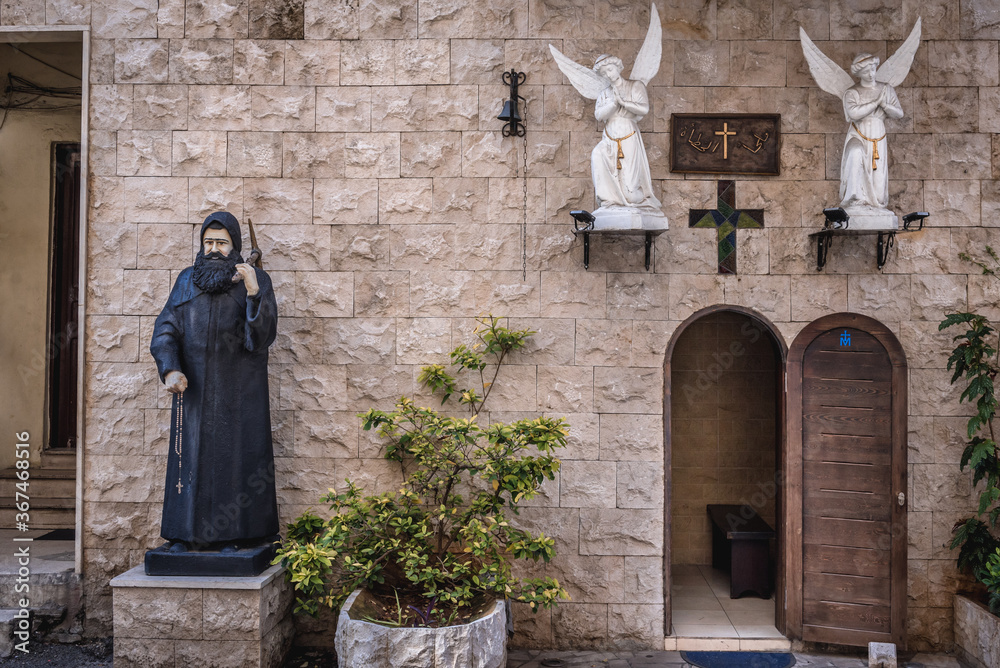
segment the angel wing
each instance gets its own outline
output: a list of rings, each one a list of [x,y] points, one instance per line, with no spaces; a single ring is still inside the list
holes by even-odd
[[[818,48],[807,35],[804,29],[800,25],[800,39],[804,55],[809,66],[810,71],[814,79],[820,88],[826,92],[843,99],[844,93],[856,83],[851,76]]]
[[[566,56],[550,44],[549,48],[559,68],[578,92],[586,98],[596,100],[604,89],[611,85],[610,80],[590,68],[581,65]]]
[[[921,34],[921,20],[919,16],[913,28],[908,37],[892,56],[885,61],[878,69],[875,76],[876,80],[889,85],[895,88],[902,84],[908,74],[916,51],[919,46]]]
[[[644,85],[648,85],[650,80],[657,74],[660,66],[662,51],[662,28],[656,5],[652,3],[651,7],[650,24],[644,42],[638,53],[632,70],[628,79],[641,81]]]

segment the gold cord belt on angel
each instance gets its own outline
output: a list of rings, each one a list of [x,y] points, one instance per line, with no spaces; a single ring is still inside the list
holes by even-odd
[[[611,140],[617,143],[617,152],[616,169],[621,171],[621,161],[625,156],[622,149],[621,142],[627,139],[635,134],[635,130],[621,138],[614,138],[607,133],[607,129],[605,129],[604,134]]]
[[[877,142],[885,138],[885,133],[883,136],[876,139],[872,139],[864,135],[852,121],[851,126],[861,138],[872,143],[873,147],[872,166],[873,171],[877,170],[876,161],[880,157],[877,148]]]

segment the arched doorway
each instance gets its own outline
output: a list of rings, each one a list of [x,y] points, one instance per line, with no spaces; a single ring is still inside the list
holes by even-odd
[[[768,602],[729,598],[727,573],[712,571],[712,530],[706,506],[710,504],[748,504],[777,531],[776,559],[782,559],[782,492],[778,475],[784,450],[784,370],[787,348],[775,327],[764,317],[743,307],[720,305],[698,311],[676,329],[665,355],[664,432],[665,507],[664,565],[665,635],[683,636],[704,621],[718,622],[717,637],[740,637],[736,626],[760,626],[763,615],[768,625],[783,619],[783,609],[776,613],[773,601],[784,598],[776,586]],[[696,612],[704,603],[718,592],[714,614]]]
[[[788,420],[787,497],[784,522],[789,532],[784,563],[787,586],[787,634],[808,641],[865,646],[869,641],[892,642],[905,647],[906,591],[906,564],[907,370],[905,356],[899,341],[884,325],[865,315],[842,313],[823,317],[804,328],[789,349],[787,405]]]

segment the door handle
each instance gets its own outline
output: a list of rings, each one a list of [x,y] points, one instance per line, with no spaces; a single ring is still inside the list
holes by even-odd
[[[904,506],[906,498],[904,493],[903,492],[899,492],[897,497],[897,501],[900,506]]]

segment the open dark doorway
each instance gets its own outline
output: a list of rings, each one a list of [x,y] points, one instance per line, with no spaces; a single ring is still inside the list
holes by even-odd
[[[777,610],[779,550],[781,506],[780,463],[783,452],[784,347],[774,328],[760,316],[739,307],[718,306],[695,314],[679,327],[667,349],[665,415],[665,469],[668,473],[666,512],[667,635],[677,636],[678,643],[692,639],[720,641],[718,649],[778,649],[787,642],[778,626],[783,610]],[[731,569],[721,566],[717,548],[713,561],[713,532],[708,505],[729,504],[751,509],[754,516],[773,529],[774,540],[764,539],[763,573],[766,584],[758,596],[742,596],[732,590]]]

